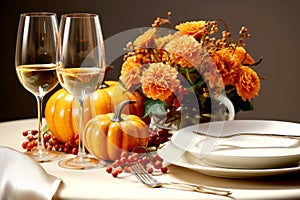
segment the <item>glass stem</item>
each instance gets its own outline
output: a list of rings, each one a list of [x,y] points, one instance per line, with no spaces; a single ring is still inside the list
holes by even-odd
[[[79,112],[80,119],[79,126],[79,142],[80,140],[79,144],[78,151],[77,157],[78,155],[79,159],[81,159],[85,158],[87,156],[85,151],[85,147],[84,132],[84,100],[80,99],[78,100],[79,102],[79,107],[80,105]]]
[[[36,97],[37,101],[37,105],[38,119],[38,139],[37,148],[38,154],[42,155],[42,154],[45,150],[44,143],[44,139],[42,133],[42,108],[43,100],[43,96],[41,96],[37,95]]]

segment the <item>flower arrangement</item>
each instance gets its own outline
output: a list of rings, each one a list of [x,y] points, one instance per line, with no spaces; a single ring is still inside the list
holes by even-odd
[[[237,41],[233,40],[226,24],[221,20],[226,29],[217,37],[219,30],[219,25],[217,21],[193,21],[181,23],[175,26],[177,31],[171,33],[170,24],[171,26],[171,14],[169,11],[167,19],[157,18],[149,29],[139,36],[134,41],[127,44],[128,51],[125,55],[121,70],[120,80],[128,90],[136,90],[138,87],[147,98],[145,105],[145,116],[151,114],[162,114],[179,108],[192,110],[189,100],[192,96],[197,99],[200,113],[190,113],[191,116],[201,116],[196,119],[202,121],[205,113],[209,113],[213,99],[223,92],[229,97],[233,104],[236,112],[241,111],[253,110],[252,99],[257,96],[260,89],[260,79],[257,74],[251,67],[260,63],[261,59],[256,63],[246,50],[245,40],[251,37],[246,27],[242,27],[239,33],[239,37]],[[164,24],[168,24],[168,29],[167,34],[162,34]]]

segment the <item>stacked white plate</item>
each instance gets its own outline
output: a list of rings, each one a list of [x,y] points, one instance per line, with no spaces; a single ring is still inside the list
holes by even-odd
[[[300,171],[300,167],[299,163],[300,159],[300,124],[296,123],[280,121],[260,120],[235,120],[231,121],[226,121],[205,123],[184,128],[179,130],[174,133],[171,139],[162,149],[158,150],[158,154],[168,163],[192,169],[200,172],[206,174],[219,177],[238,178],[254,178],[292,173]],[[194,132],[199,132],[216,136],[216,138],[200,135]],[[226,138],[219,137],[222,136],[231,135],[242,134],[237,136]],[[299,138],[293,138],[285,137],[285,135],[295,136],[299,136]],[[270,134],[275,134],[279,135],[278,137],[270,136]],[[254,133],[260,135],[250,135],[246,133]]]

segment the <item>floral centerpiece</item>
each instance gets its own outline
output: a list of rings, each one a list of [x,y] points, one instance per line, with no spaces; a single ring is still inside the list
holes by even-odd
[[[236,112],[241,110],[245,111],[253,109],[253,98],[257,96],[260,89],[260,79],[257,74],[251,67],[258,64],[261,60],[257,62],[247,53],[245,42],[250,36],[246,27],[242,27],[239,33],[239,37],[236,42],[231,38],[231,34],[224,22],[220,20],[224,25],[226,30],[222,31],[218,38],[219,29],[219,25],[217,21],[193,21],[181,23],[175,26],[177,32],[170,29],[171,23],[170,18],[171,14],[169,11],[167,19],[157,18],[149,29],[139,36],[134,41],[127,44],[128,51],[125,55],[121,70],[120,80],[128,90],[133,90],[140,89],[147,98],[145,105],[145,116],[152,114],[157,114],[162,115],[168,113],[174,118],[178,110],[187,109],[189,114],[189,121],[185,125],[207,121],[214,98],[223,93],[232,101]],[[161,33],[166,29],[161,26],[168,24],[168,30],[165,34]],[[190,99],[196,99],[197,105],[192,103]],[[199,109],[193,109],[193,106],[199,106]]]

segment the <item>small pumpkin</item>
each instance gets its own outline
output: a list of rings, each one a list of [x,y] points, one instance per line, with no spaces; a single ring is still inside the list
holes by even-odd
[[[116,108],[122,101],[127,100],[136,100],[136,104],[131,104],[126,106],[123,111],[126,114],[134,114],[142,118],[144,111],[144,105],[145,97],[141,93],[137,91],[131,92],[127,90],[120,84],[116,81],[105,81],[105,87],[100,88],[88,98],[85,102],[84,109],[85,115],[84,119],[85,123],[89,120],[94,116],[100,114],[104,114],[114,112]],[[79,119],[79,113],[74,110],[79,108],[78,104],[74,103],[75,102],[72,95],[70,95],[65,89],[60,89],[53,94],[48,100],[46,104],[45,111],[45,118],[49,129],[52,134],[59,140],[63,142],[67,142],[70,136],[71,136],[78,132],[75,121],[76,123]]]
[[[118,159],[123,151],[130,151],[136,148],[142,147],[146,148],[148,143],[148,126],[142,119],[135,115],[121,114],[123,108],[126,104],[135,102],[137,101],[131,100],[126,100],[119,104],[118,108],[116,109],[115,113],[101,114],[96,116],[87,122],[84,132],[85,145],[88,151],[95,156],[103,160],[110,161]]]

